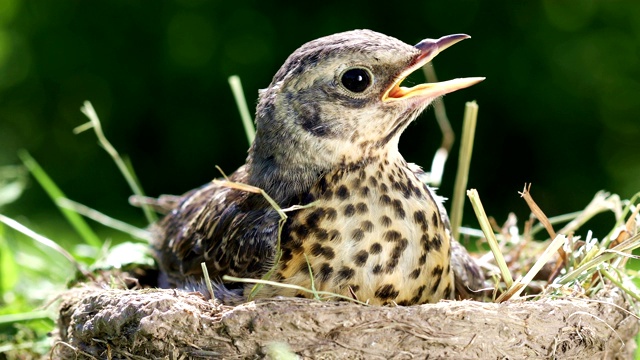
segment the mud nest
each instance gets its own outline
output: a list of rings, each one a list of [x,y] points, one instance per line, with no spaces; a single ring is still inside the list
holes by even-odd
[[[58,325],[51,354],[53,359],[131,359],[276,358],[284,356],[318,359],[401,359],[424,358],[497,359],[542,358],[571,359],[631,359],[635,348],[634,336],[638,333],[638,320],[629,310],[630,306],[618,289],[602,290],[594,299],[572,298],[531,301],[513,301],[499,304],[470,301],[444,301],[434,304],[405,307],[366,306],[344,302],[327,302],[289,298],[263,299],[235,307],[229,307],[206,300],[199,294],[173,290],[148,289],[144,290],[117,290],[85,285],[68,291],[62,296]]]

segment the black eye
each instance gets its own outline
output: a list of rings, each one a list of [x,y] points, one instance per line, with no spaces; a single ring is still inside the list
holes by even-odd
[[[341,80],[342,85],[348,90],[356,93],[360,93],[366,90],[371,84],[371,76],[369,72],[365,69],[361,68],[354,68],[350,69],[343,73]]]

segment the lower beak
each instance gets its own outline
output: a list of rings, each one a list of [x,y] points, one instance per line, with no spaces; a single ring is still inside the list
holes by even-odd
[[[434,98],[464,88],[471,86],[485,79],[484,77],[461,78],[435,83],[425,83],[409,88],[401,87],[400,84],[406,77],[429,62],[442,51],[462,40],[470,38],[470,36],[463,34],[455,34],[442,37],[436,40],[432,39],[425,39],[414,46],[421,51],[410,67],[401,73],[397,80],[383,96],[383,101],[399,100],[418,96],[422,98]]]

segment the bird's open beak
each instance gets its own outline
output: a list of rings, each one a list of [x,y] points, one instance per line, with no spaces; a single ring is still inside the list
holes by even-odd
[[[442,37],[436,40],[430,39],[425,39],[414,46],[419,49],[420,53],[413,63],[404,71],[399,75],[397,79],[392,85],[384,94],[382,98],[383,101],[390,101],[404,99],[417,96],[431,99],[475,84],[485,79],[484,77],[461,78],[441,82],[420,84],[410,88],[401,87],[400,84],[408,75],[426,64],[442,51],[462,40],[470,38],[470,36],[463,34],[455,34]]]

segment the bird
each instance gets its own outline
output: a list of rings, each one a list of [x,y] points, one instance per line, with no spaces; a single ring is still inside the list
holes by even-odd
[[[300,288],[326,292],[376,305],[415,305],[455,298],[456,290],[471,290],[483,283],[482,271],[462,246],[451,238],[450,223],[440,197],[425,182],[426,174],[419,166],[406,162],[398,148],[400,135],[433,101],[443,95],[479,83],[483,77],[460,78],[436,83],[424,83],[408,88],[400,84],[407,76],[428,63],[439,53],[469,36],[458,34],[423,40],[413,46],[392,37],[370,30],[353,30],[319,38],[306,43],[292,53],[277,72],[267,88],[259,91],[255,120],[256,134],[244,164],[223,180],[215,180],[180,196],[162,196],[156,203],[165,216],[152,226],[151,247],[160,268],[159,286],[189,289],[203,283],[202,262],[215,288],[214,296],[227,304],[239,304],[251,297],[314,297],[313,293]],[[262,286],[256,295],[251,293],[254,285],[224,280],[224,275],[253,279],[268,277],[271,281],[295,286]],[[234,184],[243,184],[262,191],[250,191]],[[282,209],[288,209],[283,221]]]

